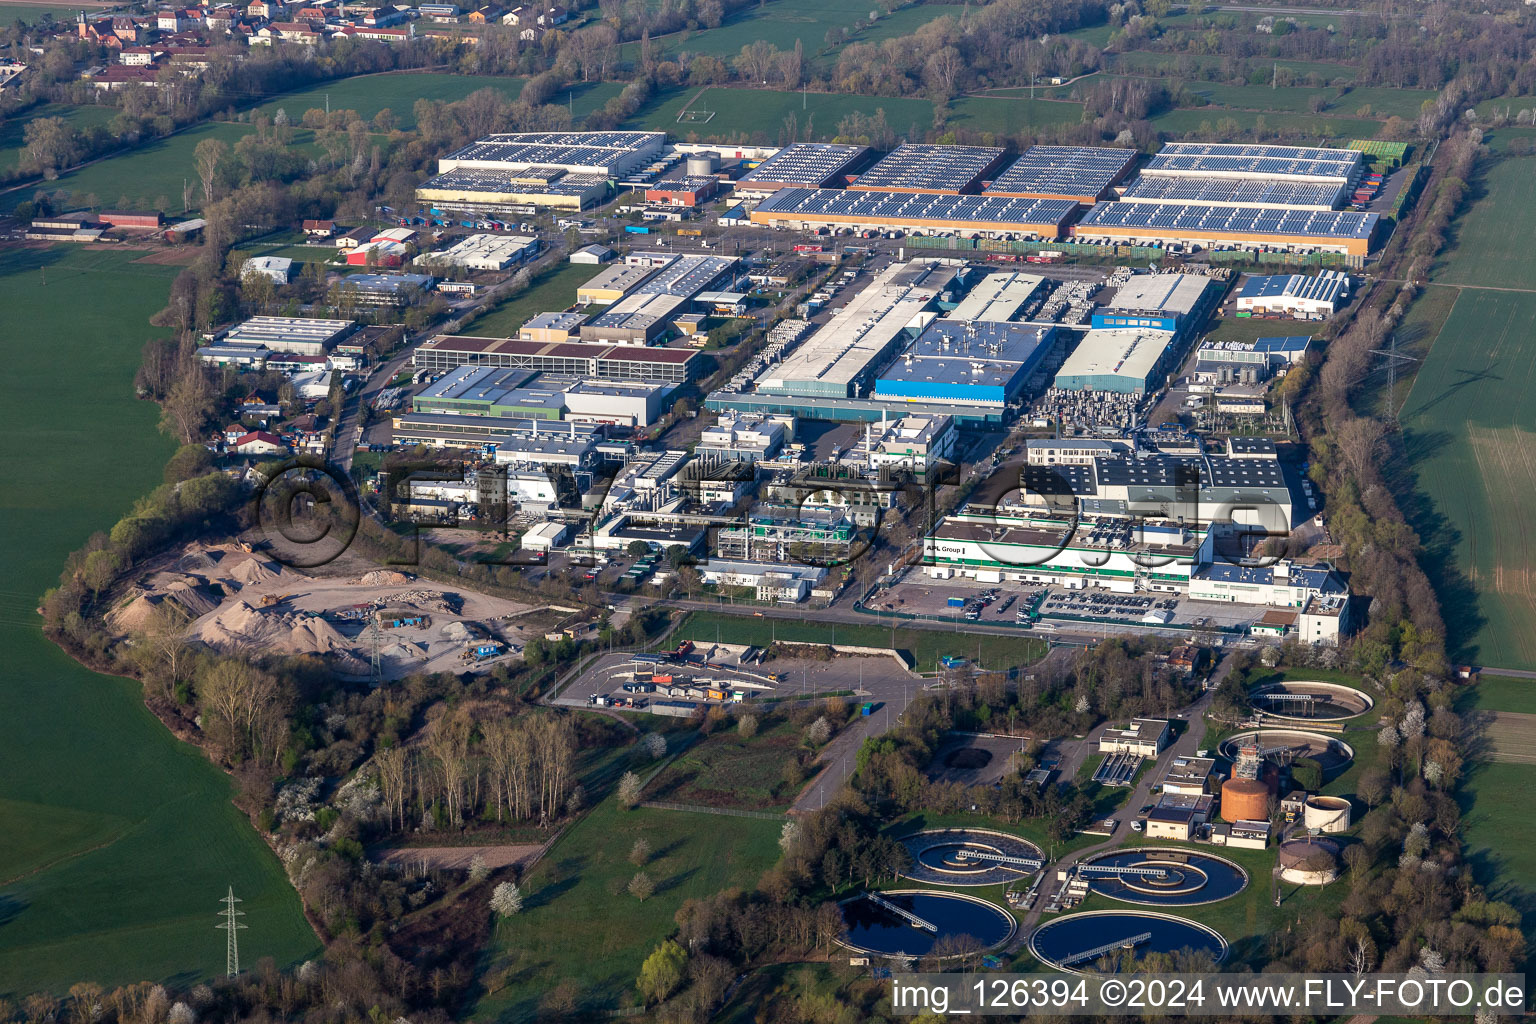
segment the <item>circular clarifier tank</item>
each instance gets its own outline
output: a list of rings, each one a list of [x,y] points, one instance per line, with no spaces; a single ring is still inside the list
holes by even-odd
[[[985,829],[938,829],[915,833],[902,840],[912,861],[904,873],[907,878],[923,883],[967,886],[1005,883],[1033,874],[1043,864],[1044,856],[1038,847],[1016,836]]]
[[[840,906],[845,926],[842,943],[855,951],[879,955],[918,957],[967,953],[995,948],[1011,939],[1017,924],[1011,914],[991,903],[960,893],[919,890],[899,890],[869,893],[843,901]]]
[[[1157,848],[1136,848],[1111,851],[1091,858],[1084,865],[1090,869],[1084,872],[1092,891],[1123,902],[1160,906],[1189,906],[1220,901],[1240,893],[1248,883],[1247,873],[1239,866],[1222,858],[1202,852]]]
[[[1209,957],[1212,963],[1219,963],[1226,955],[1227,943],[1221,935],[1209,927],[1186,919],[1148,911],[1101,911],[1071,915],[1051,921],[1037,929],[1030,939],[1029,948],[1035,957],[1050,966],[1075,973],[1098,970],[1102,965],[1119,959],[1128,948],[1138,963],[1150,953],[1175,953],[1186,949]]]

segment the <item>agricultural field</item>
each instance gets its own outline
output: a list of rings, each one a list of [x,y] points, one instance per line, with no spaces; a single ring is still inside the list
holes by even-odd
[[[854,112],[872,116],[876,110],[884,110],[888,124],[900,135],[914,126],[923,131],[933,123],[933,103],[924,99],[863,97],[848,95],[713,87],[700,91],[691,89],[680,91],[634,118],[626,127],[669,131],[683,137],[696,132],[701,138],[722,137],[762,137],[767,141],[777,141],[789,116],[794,115],[801,135],[824,141],[836,135],[840,121]],[[679,123],[679,113],[685,109],[694,112],[689,119]]]
[[[0,123],[0,173],[12,172],[18,168],[25,139],[25,127],[28,122],[34,119],[57,117],[63,118],[76,128],[82,130],[95,125],[106,125],[119,112],[110,106],[55,104],[50,103],[31,108],[24,113]],[[0,14],[4,14],[5,8],[0,5]]]
[[[1109,70],[1123,74],[1153,74],[1161,76],[1188,76],[1191,72],[1200,73],[1209,68],[1221,69],[1224,58],[1217,56],[1178,55],[1148,51],[1127,51],[1111,55],[1108,64]],[[1264,84],[1273,68],[1278,67],[1300,77],[1316,74],[1324,81],[1352,80],[1359,74],[1356,68],[1343,64],[1294,60],[1264,60],[1255,58],[1253,65],[1262,69],[1259,81],[1249,80],[1255,84]]]
[[[1171,110],[1153,117],[1150,122],[1160,131],[1175,136],[1187,135],[1209,137],[1223,121],[1232,121],[1242,131],[1251,132],[1261,124],[1269,131],[1282,133],[1292,140],[1303,137],[1316,140],[1322,145],[1336,145],[1342,140],[1354,138],[1370,139],[1381,130],[1382,122],[1352,117],[1338,117],[1305,113],[1243,111],[1213,106]]]
[[[1530,242],[1536,235],[1536,158],[1504,155],[1485,162],[1483,170],[1473,179],[1471,195],[1475,200],[1453,227],[1454,244],[1445,252],[1429,277],[1437,283],[1536,290],[1536,253]],[[1503,130],[1494,132],[1495,139],[1510,132]]]
[[[836,644],[900,650],[909,653],[915,671],[931,671],[942,656],[978,659],[984,667],[995,669],[1034,663],[1046,654],[1046,643],[1033,638],[982,634],[959,634],[940,629],[919,629],[873,625],[823,624],[810,621],[781,620],[700,612],[691,614],[675,631],[675,637],[700,642],[726,642],[766,647],[774,642]]]
[[[327,83],[294,93],[288,93],[262,103],[254,109],[271,117],[281,108],[296,125],[308,109],[333,110],[353,109],[364,119],[371,119],[384,109],[390,109],[401,129],[410,130],[415,128],[414,105],[418,98],[453,103],[483,88],[492,88],[514,100],[521,91],[526,79],[485,75],[427,74],[395,74],[361,76]]]
[[[483,958],[480,982],[484,994],[472,1014],[474,1020],[520,1024],[555,1010],[574,1015],[592,1021],[633,1002],[641,962],[674,928],[673,915],[686,899],[707,897],[729,887],[751,887],[778,858],[779,821],[643,808],[627,811],[609,798],[563,835],[522,884],[526,909],[501,924]],[[643,901],[625,891],[631,879],[642,869],[655,884],[655,894]],[[633,846],[641,838],[649,842],[649,857],[639,868],[630,860]]]
[[[1482,761],[1467,765],[1457,796],[1462,809],[1461,832],[1464,842],[1464,852],[1478,882],[1487,887],[1490,897],[1522,908],[1524,934],[1536,933],[1536,820],[1528,812],[1527,795],[1536,783],[1536,766]],[[1536,955],[1531,955],[1524,966],[1526,973],[1536,969]]]
[[[1438,583],[1450,630],[1452,648],[1461,660],[1501,667],[1536,668],[1536,554],[1527,527],[1531,503],[1536,500],[1536,413],[1526,399],[1526,382],[1536,370],[1536,346],[1530,342],[1536,326],[1536,293],[1463,290],[1415,379],[1401,415],[1407,450],[1414,463],[1418,490],[1432,507],[1416,516],[1416,524],[1435,562],[1441,563]]]
[[[160,332],[146,321],[165,301],[176,267],[134,263],[141,253],[57,246],[9,250],[0,260],[0,308],[29,330],[5,337],[6,401],[0,404],[0,431],[30,458],[11,461],[15,497],[0,512],[4,536],[26,540],[1,547],[0,629],[8,657],[0,682],[0,776],[7,780],[0,825],[0,999],[89,980],[108,985],[164,978],[209,979],[224,968],[222,936],[212,929],[219,900],[232,884],[248,914],[242,942],[252,962],[265,955],[286,966],[320,951],[278,861],[231,802],[231,782],[196,749],[179,743],[144,707],[138,683],[88,672],[42,635],[34,608],[39,594],[54,583],[67,553],[113,522],[161,479],[161,466],[174,447],[155,428],[157,409],[134,399],[131,384],[144,340]],[[103,459],[95,437],[116,438],[114,457]],[[88,479],[89,489],[61,489],[61,481]],[[92,296],[91,302],[60,301],[69,294]],[[60,372],[70,366],[91,366],[88,374]]]
[[[1474,711],[1507,712],[1530,715],[1536,715],[1536,680],[1501,677],[1496,675],[1480,674],[1476,685],[1461,687],[1457,694],[1456,710],[1460,712]]]
[[[131,208],[159,209],[172,215],[181,213],[184,184],[189,180],[195,181],[194,152],[198,142],[208,138],[220,139],[232,148],[239,139],[254,130],[248,126],[233,124],[207,124],[169,137],[149,142],[129,152],[109,158],[62,175],[56,181],[39,184],[50,193],[68,192],[64,206],[126,205]],[[0,195],[0,209],[8,210],[34,194],[34,189],[20,189]],[[295,147],[308,144],[309,132],[297,131],[294,138]],[[201,196],[193,195],[194,210]]]
[[[562,310],[574,303],[577,287],[596,275],[600,269],[587,265],[563,263],[548,265],[535,277],[533,285],[526,291],[513,297],[474,321],[463,333],[483,337],[514,337],[523,323],[539,312]]]
[[[103,4],[61,5],[0,2],[0,25],[10,26],[20,22],[24,24],[35,24],[50,16],[54,21],[73,22],[79,12],[83,10],[89,12],[103,10]]]
[[[1031,100],[1027,97],[998,97],[986,94],[961,97],[952,103],[946,123],[949,128],[1016,136],[1033,134],[1043,127],[1079,123],[1082,119],[1082,105],[1077,102],[1041,99]]]
[[[809,63],[830,66],[841,46],[828,47],[828,33],[835,29],[847,29],[849,42],[878,42],[910,33],[933,19],[958,12],[960,8],[939,3],[915,4],[870,21],[871,5],[853,0],[777,0],[770,4],[746,10],[718,28],[679,32],[651,39],[656,58],[690,55],[712,55],[728,61],[752,43],[762,39],[783,51],[792,51],[798,40]],[[621,50],[621,59],[633,63],[639,60],[639,43],[628,43]]]

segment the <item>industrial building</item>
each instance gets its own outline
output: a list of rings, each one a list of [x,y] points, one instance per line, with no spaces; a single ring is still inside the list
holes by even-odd
[[[1157,803],[1144,819],[1144,834],[1148,840],[1165,840],[1188,841],[1192,839],[1199,828],[1208,822],[1215,801],[1210,795],[1185,795],[1164,793],[1160,796]]]
[[[539,313],[525,322],[519,330],[519,340],[541,343],[557,343],[575,340],[579,328],[587,320],[587,314],[579,311]]]
[[[1144,274],[1133,276],[1102,306],[1095,309],[1090,320],[1094,328],[1149,328],[1178,333],[1187,326],[1198,327],[1218,294],[1211,278],[1192,274]]]
[[[1089,330],[1063,363],[1056,374],[1053,387],[1062,390],[1095,391],[1140,395],[1156,390],[1172,361],[1174,335],[1159,328],[1108,328]]]
[[[1172,739],[1170,723],[1166,720],[1143,718],[1133,718],[1125,728],[1108,727],[1100,734],[1099,753],[1130,753],[1145,758],[1156,758]]]
[[[878,400],[897,402],[915,401],[933,404],[986,405],[1002,408],[1018,398],[1028,380],[1055,345],[1058,331],[1051,326],[943,319],[932,322],[895,361],[877,375],[873,395]]]
[[[289,284],[293,275],[293,262],[290,258],[269,256],[247,258],[241,265],[241,279],[253,276],[266,278],[279,286]]]
[[[1349,299],[1351,280],[1346,272],[1324,270],[1315,275],[1297,275],[1251,276],[1245,279],[1236,296],[1236,307],[1239,313],[1277,314],[1308,319],[1325,319],[1334,315]]]
[[[1256,247],[1300,252],[1323,251],[1364,257],[1371,250],[1380,222],[1379,214],[1301,209],[1280,210],[1260,207],[1122,201],[1101,203],[1091,208],[1073,230],[1079,241],[1136,244],[1189,245],[1201,248]]]
[[[1005,160],[1006,154],[1002,148],[970,146],[917,144],[908,143],[899,146],[863,173],[848,187],[853,190],[941,195],[956,195],[978,191],[982,180],[990,178]]]
[[[664,341],[671,331],[673,319],[690,308],[689,298],[664,292],[637,291],[620,300],[579,328],[583,342],[606,343],[630,346],[646,346]]]
[[[985,188],[984,194],[1025,198],[1063,199],[1082,204],[1092,204],[1104,196],[1131,168],[1137,155],[1134,149],[1065,146],[1032,146],[1022,154]]]
[[[1019,236],[1054,240],[1060,236],[1079,205],[1071,200],[1016,198],[986,195],[919,194],[909,192],[787,188],[774,193],[751,212],[752,223],[797,230],[840,228],[887,230],[895,229],[910,233],[931,234],[958,232],[985,237]]]
[[[697,567],[704,582],[721,587],[747,588],[754,590],[757,600],[787,603],[798,603],[810,596],[811,591],[819,586],[828,572],[820,566],[768,562],[736,561],[712,558]]]
[[[412,399],[412,412],[505,417],[520,419],[560,419],[564,408],[560,391],[545,387],[530,386],[538,375],[532,371],[465,366],[448,373]]]
[[[579,210],[607,198],[610,180],[620,178],[655,159],[664,148],[665,133],[609,131],[498,134],[487,137],[444,156],[439,161],[438,174],[417,188],[417,199],[438,208],[480,210],[502,208],[517,210],[548,208]]]
[[[697,362],[697,352],[685,349],[576,342],[554,343],[531,342],[517,339],[443,335],[427,340],[412,354],[415,368],[440,372],[467,365],[531,369],[581,378],[624,381],[645,380],[683,382],[689,379]]]
[[[1356,150],[1282,145],[1173,142],[1165,145],[1141,171],[1141,176],[1195,178],[1268,179],[1353,184],[1364,171],[1364,154]]]
[[[646,382],[630,381],[583,380],[566,383],[563,392],[565,419],[569,421],[637,428],[647,427],[659,418],[674,387],[671,383],[655,381]]]
[[[587,437],[600,445],[596,433],[601,427],[583,423],[557,423],[543,419],[405,412],[394,417],[392,436],[395,444],[422,444],[434,447],[479,449],[488,444],[498,445],[512,439],[540,434],[557,434],[563,437]]]
[[[719,186],[719,179],[712,175],[675,174],[646,186],[644,190],[644,198],[647,204],[690,208],[702,205],[714,197]]]
[[[945,314],[945,319],[967,322],[1005,322],[1016,319],[1025,306],[1040,293],[1046,280],[1040,275],[1019,272],[995,272],[984,275],[949,313]]]
[[[740,178],[735,184],[735,192],[747,196],[767,197],[784,188],[802,188],[817,189],[843,186],[845,178],[867,161],[870,152],[867,147],[854,145],[815,143],[797,143],[782,149]]]
[[[1304,358],[1313,338],[1309,336],[1288,336],[1257,339],[1251,342],[1225,341],[1204,341],[1197,350],[1193,379],[1200,384],[1257,383],[1266,380],[1276,372],[1287,368]]]
[[[800,343],[785,360],[764,369],[755,383],[759,393],[846,398],[860,395],[880,361],[892,353],[905,336],[904,331],[953,284],[958,267],[937,261],[914,261],[889,265],[870,284],[834,313],[830,321]]]
[[[1289,179],[1255,179],[1143,175],[1120,192],[1120,198],[1128,202],[1189,204],[1219,206],[1243,206],[1288,209],[1330,210],[1339,208],[1348,196],[1348,185],[1343,181],[1312,182]]]
[[[1025,466],[1021,474],[1024,503],[1035,506],[1080,508],[1087,515],[1116,518],[1169,519],[1193,524],[1234,520],[1282,534],[1290,529],[1293,510],[1292,496],[1279,461],[1258,451],[1253,455],[1168,455],[1143,452],[1137,455],[1121,455],[1095,458],[1090,465]]]
[[[347,319],[305,318],[274,316],[256,316],[232,328],[217,340],[226,346],[243,345],[263,348],[273,353],[293,353],[302,355],[323,356],[333,345],[356,330],[357,322]]]
[[[634,290],[655,272],[656,268],[649,265],[625,263],[619,263],[605,268],[589,281],[577,288],[577,302],[582,305],[612,305]]]
[[[1206,757],[1176,757],[1171,763],[1164,775],[1161,785],[1162,792],[1166,794],[1197,796],[1206,794],[1209,790],[1210,780],[1215,764],[1214,758]]]
[[[940,463],[954,461],[959,441],[959,432],[952,416],[905,416],[877,432],[871,428],[854,454],[866,458],[868,467],[873,470],[896,469],[905,471],[920,482],[927,480],[931,470]]]
[[[539,251],[540,241],[535,237],[474,234],[459,241],[447,249],[416,256],[415,263],[419,265],[439,266],[491,271],[504,270],[535,255]]]
[[[403,305],[425,292],[431,290],[436,283],[436,277],[424,274],[387,274],[359,273],[345,276],[337,284],[337,289],[344,299],[364,306],[387,307]]]
[[[1192,573],[1189,582],[1189,596],[1196,600],[1261,604],[1289,610],[1276,635],[1295,637],[1307,643],[1335,643],[1350,627],[1349,589],[1342,577],[1327,564],[1301,565],[1283,559],[1266,566],[1247,566],[1216,559]]]
[[[786,417],[763,417],[723,413],[715,423],[702,429],[694,454],[701,458],[714,458],[752,463],[774,458],[792,433],[794,420]]]

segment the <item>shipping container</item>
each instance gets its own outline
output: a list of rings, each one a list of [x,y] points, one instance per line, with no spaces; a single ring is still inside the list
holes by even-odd
[[[649,234],[651,229],[647,226],[633,225],[627,225],[624,229],[626,233],[639,234]]]

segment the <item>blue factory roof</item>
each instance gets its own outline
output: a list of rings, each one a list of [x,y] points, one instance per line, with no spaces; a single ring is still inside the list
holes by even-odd
[[[860,175],[852,187],[858,189],[920,190],[938,192],[961,192],[971,187],[1002,160],[1006,152],[1002,148],[917,144],[903,144],[883,158],[867,171]]]
[[[1126,188],[1121,197],[1127,201],[1202,203],[1206,204],[1284,206],[1328,209],[1339,205],[1344,197],[1346,186],[1343,181],[1323,182],[1288,180],[1251,180],[1224,178],[1142,176]]]
[[[1059,226],[1079,205],[1070,200],[1031,199],[980,195],[936,195],[893,192],[795,188],[780,190],[762,202],[755,212],[776,214],[810,220],[876,218],[942,225],[948,222],[985,224],[998,230],[1040,225]]]
[[[1285,336],[1281,337],[1268,337],[1255,339],[1254,350],[1270,353],[1294,353],[1306,351],[1311,341],[1311,336]]]

